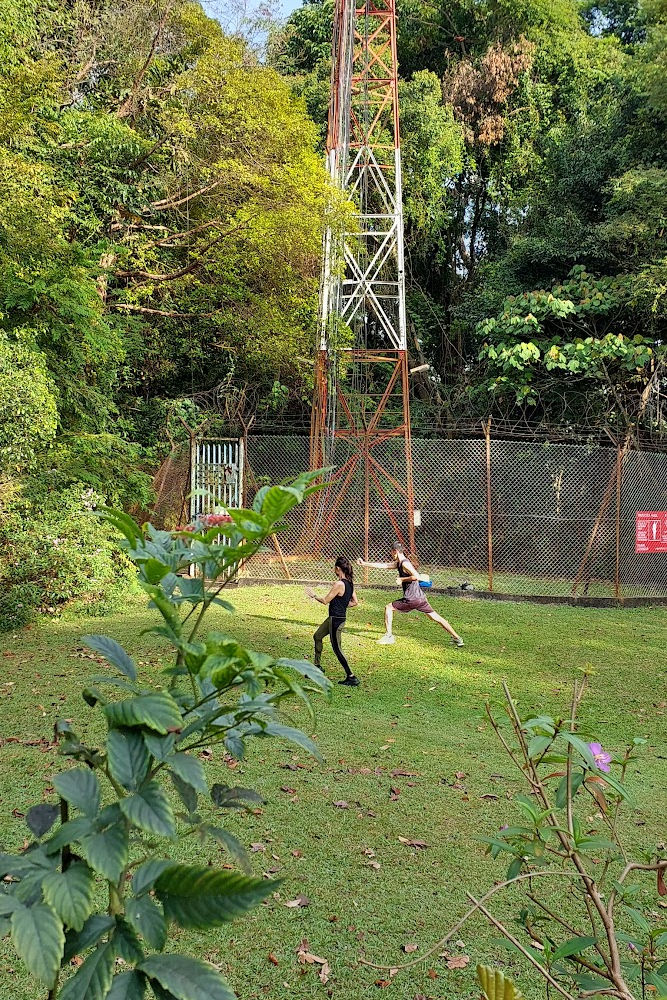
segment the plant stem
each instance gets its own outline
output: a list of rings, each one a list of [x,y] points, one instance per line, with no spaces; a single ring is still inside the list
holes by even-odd
[[[476,905],[477,907],[486,917],[533,965],[553,988],[557,990],[567,1000],[576,1000],[573,996],[553,978],[548,969],[536,960],[515,936],[499,921],[490,912],[481,901],[476,900],[470,893],[466,893],[468,899]]]

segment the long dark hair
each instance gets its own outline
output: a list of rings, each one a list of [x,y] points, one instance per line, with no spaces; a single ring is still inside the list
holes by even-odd
[[[345,578],[351,583],[353,583],[353,567],[349,559],[344,556],[338,556],[335,562],[335,567],[341,570]]]

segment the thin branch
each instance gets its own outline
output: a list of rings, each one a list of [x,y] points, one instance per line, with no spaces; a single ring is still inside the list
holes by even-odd
[[[142,314],[154,315],[172,318],[184,318],[193,319],[208,318],[219,314],[226,311],[222,308],[206,312],[201,312],[187,313],[174,310],[163,310],[136,305],[129,303],[112,303],[109,304],[111,308],[125,311],[138,312]]]
[[[175,208],[190,201],[194,198],[207,193],[213,190],[222,184],[225,178],[218,178],[217,180],[191,193],[186,193],[184,196],[178,195],[173,199],[165,199],[151,203],[151,208],[155,210],[165,210]]]
[[[576,1000],[573,996],[559,984],[557,980],[553,978],[548,969],[535,959],[516,937],[499,921],[490,912],[487,908],[470,893],[466,893],[468,899],[475,904],[481,913],[522,953],[547,981],[551,985],[567,1000]]]
[[[444,946],[479,909],[480,904],[487,901],[498,892],[508,887],[524,881],[536,878],[548,877],[563,878],[570,880],[580,878],[577,872],[546,871],[545,870],[521,874],[512,879],[506,880],[492,887],[486,894],[482,896],[480,901],[468,910],[460,920],[456,922],[444,937],[417,958],[398,966],[394,964],[387,965],[372,963],[363,958],[359,959],[360,963],[371,968],[382,970],[394,969],[403,970],[413,967],[422,963],[429,957]]]
[[[122,118],[129,116],[132,111],[137,93],[142,82],[153,60],[160,39],[173,5],[173,0],[169,0],[167,4],[163,15],[158,25],[151,44],[149,52],[138,74],[133,83],[131,91],[117,112],[118,117]]]

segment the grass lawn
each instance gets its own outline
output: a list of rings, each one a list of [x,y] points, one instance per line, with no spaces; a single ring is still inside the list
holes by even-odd
[[[219,752],[206,764],[211,780],[256,787],[268,800],[260,815],[233,816],[229,825],[245,843],[257,845],[251,856],[257,873],[270,871],[283,880],[277,895],[248,918],[206,934],[176,932],[172,946],[219,963],[242,1000],[323,997],[351,1000],[372,996],[397,1000],[477,998],[474,963],[495,958],[514,972],[527,997],[544,997],[544,988],[496,942],[497,934],[480,920],[471,921],[457,936],[463,944],[452,951],[471,956],[470,968],[451,972],[437,955],[421,966],[397,974],[385,989],[373,985],[385,976],[359,963],[361,957],[395,966],[408,959],[400,947],[414,941],[424,952],[465,909],[465,890],[480,894],[505,872],[506,863],[488,861],[476,836],[493,832],[514,815],[507,796],[520,788],[482,713],[487,696],[498,704],[501,679],[507,678],[522,706],[557,713],[567,705],[571,680],[588,663],[597,671],[581,714],[606,749],[620,750],[628,737],[642,735],[649,741],[627,781],[637,799],[624,828],[629,846],[651,846],[666,835],[667,795],[667,617],[662,609],[604,610],[466,601],[433,597],[434,606],[453,621],[467,643],[460,651],[446,644],[444,633],[420,615],[396,617],[397,644],[377,647],[386,592],[362,591],[362,606],[351,614],[344,647],[363,684],[358,690],[335,686],[331,704],[318,703],[316,737],[324,758],[322,765],[276,741],[255,742],[246,761],[232,769]],[[80,701],[80,681],[100,668],[77,649],[80,634],[105,631],[126,644],[153,679],[161,664],[158,641],[140,634],[152,618],[138,599],[107,619],[50,620],[0,642],[0,845],[7,850],[20,847],[28,830],[18,813],[49,795],[51,773],[59,764],[50,742],[54,717],[75,717],[88,736],[102,735],[99,713]],[[235,591],[236,617],[217,615],[211,622],[259,649],[286,655],[310,655],[312,631],[321,620],[321,609],[305,600],[300,587],[263,585]],[[23,972],[6,942],[0,942],[0,1000],[35,1000],[45,994]],[[333,971],[327,987],[321,984],[313,967],[296,965],[296,950],[304,937],[315,954],[327,958]],[[176,850],[181,858],[196,862],[225,862],[213,847],[186,843]],[[340,673],[327,644],[324,664],[337,679]],[[283,905],[303,893],[310,905],[293,909]],[[294,724],[310,729],[304,710],[293,711]],[[423,850],[400,843],[399,837],[426,841]],[[508,904],[495,903],[495,912],[514,915]],[[392,777],[393,770],[415,773]]]

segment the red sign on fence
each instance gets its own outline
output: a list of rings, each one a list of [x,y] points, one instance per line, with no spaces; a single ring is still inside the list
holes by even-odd
[[[636,516],[636,540],[635,549],[636,553],[667,553],[667,512],[649,511],[637,511]]]

